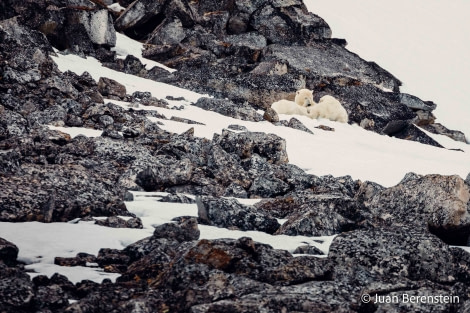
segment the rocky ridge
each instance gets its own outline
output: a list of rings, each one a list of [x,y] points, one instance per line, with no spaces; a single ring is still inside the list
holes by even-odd
[[[164,100],[142,93],[127,94],[123,85],[106,78],[95,81],[87,74],[61,73],[49,56],[60,52],[94,56],[110,67],[213,95],[216,99],[201,99],[194,105],[242,120],[261,121],[255,108],[266,108],[275,95],[288,96],[300,86],[337,96],[344,103],[352,121],[378,132],[437,145],[413,125],[427,125],[419,116],[430,115],[436,105],[399,92],[400,81],[384,70],[347,51],[343,40],[333,39],[327,23],[307,10],[301,1],[150,1],[118,2],[127,9],[119,15],[108,10],[109,1],[68,0],[3,1],[0,6],[0,222],[61,222],[107,215],[108,220],[96,222],[107,227],[143,227],[139,218],[124,221],[116,216],[132,216],[123,203],[131,199],[127,190],[164,191],[170,193],[165,201],[192,202],[180,193],[197,195],[198,217],[180,217],[176,221],[156,227],[153,235],[119,250],[102,248],[96,256],[80,254],[71,259],[55,258],[56,265],[75,266],[93,262],[105,270],[122,274],[118,281],[99,284],[85,280],[75,285],[62,275],[29,277],[17,260],[18,250],[14,243],[0,238],[0,312],[331,312],[416,311],[418,306],[361,303],[361,295],[431,295],[442,294],[459,296],[460,303],[418,307],[421,312],[464,312],[470,305],[469,254],[450,245],[467,245],[470,234],[470,181],[454,176],[408,174],[397,186],[386,188],[372,182],[362,182],[346,177],[314,176],[289,163],[284,140],[276,135],[227,129],[210,140],[197,137],[190,131],[179,135],[165,131],[139,111],[126,109],[103,101],[104,97],[129,101],[140,105],[167,106]],[[324,236],[337,234],[325,259],[307,254],[320,254],[317,248],[299,247],[307,255],[299,256],[255,242],[251,238],[199,240],[199,224],[284,235]],[[145,69],[137,59],[118,60],[109,48],[115,44],[115,29],[146,42],[145,56],[178,69],[176,73]],[[72,137],[43,125],[91,127],[102,132],[100,138]],[[224,196],[265,199],[252,207]],[[287,219],[281,226],[276,219]],[[427,126],[439,130],[431,121]],[[302,128],[293,121],[291,127]]]

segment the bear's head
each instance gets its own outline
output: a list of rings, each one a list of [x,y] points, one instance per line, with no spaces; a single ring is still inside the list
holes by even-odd
[[[305,107],[312,106],[315,104],[316,104],[313,99],[313,91],[308,89],[301,89],[296,92],[295,100],[296,104],[300,105]]]

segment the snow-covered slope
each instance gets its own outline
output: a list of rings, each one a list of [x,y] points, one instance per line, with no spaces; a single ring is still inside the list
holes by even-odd
[[[93,58],[84,59],[73,55],[59,55],[53,58],[61,71],[70,70],[80,74],[87,70],[96,81],[101,77],[109,77],[125,85],[129,94],[135,91],[150,91],[157,99],[169,96],[183,97],[188,101],[168,101],[173,105],[184,109],[171,109],[144,107],[132,109],[156,110],[168,118],[172,116],[186,118],[202,123],[191,125],[163,119],[149,118],[162,123],[161,127],[172,132],[181,133],[194,126],[195,136],[210,138],[232,124],[243,125],[249,130],[276,134],[286,139],[290,162],[315,175],[331,174],[335,176],[350,175],[355,179],[370,180],[388,187],[398,183],[405,174],[411,171],[421,174],[457,174],[464,177],[470,172],[470,148],[466,144],[455,142],[443,136],[432,136],[444,146],[462,151],[449,150],[383,136],[367,131],[356,125],[349,125],[323,120],[312,120],[306,117],[297,117],[313,134],[264,122],[255,123],[233,119],[213,112],[205,111],[189,104],[202,96],[190,91],[111,70],[102,66]],[[85,222],[44,224],[35,222],[29,223],[0,223],[0,236],[17,244],[20,250],[19,259],[27,263],[27,268],[39,274],[51,275],[56,272],[64,274],[73,282],[88,279],[100,282],[104,278],[116,279],[117,275],[103,272],[96,268],[67,268],[54,265],[54,256],[71,257],[80,252],[95,254],[103,247],[121,249],[131,243],[152,234],[153,226],[168,222],[174,217],[184,215],[197,216],[196,204],[174,204],[157,202],[159,194],[148,194],[136,193],[135,201],[126,203],[128,210],[142,219],[144,226],[142,230],[108,228]],[[247,235],[258,241],[270,244],[274,247],[292,251],[298,246],[306,242],[327,253],[332,237],[273,236],[259,232],[244,232],[200,225],[201,238],[238,238]],[[123,57],[132,53],[141,59],[140,44],[123,36],[118,36],[118,45],[114,50]],[[332,26],[336,36],[349,38],[353,44],[357,36],[339,32],[333,19],[326,13],[317,11],[313,0],[307,2],[311,10],[325,16]],[[76,128],[59,128],[75,136],[81,133],[90,136],[100,136],[100,131]],[[129,103],[107,99],[125,108],[129,108]],[[335,131],[327,131],[315,128],[320,125],[332,127]],[[382,60],[364,53],[365,58],[382,62]],[[406,87],[411,86],[411,80],[403,76]],[[369,3],[370,11],[377,6]],[[389,67],[387,61],[383,60],[385,67]],[[442,102],[428,96],[443,106]],[[158,65],[149,61],[149,66]],[[281,116],[283,120],[292,116]],[[401,78],[402,73],[395,72]],[[430,89],[436,89],[429,83]],[[462,114],[455,113],[456,118]]]
[[[434,0],[419,0],[409,1],[405,0],[389,1],[359,0],[355,1],[339,0],[324,1],[318,0],[304,0],[310,11],[324,18],[332,29],[334,37],[347,39],[348,44],[347,48],[369,61],[373,61],[388,70],[403,82],[401,91],[415,95],[425,100],[434,101],[438,105],[434,113],[437,118],[436,122],[441,123],[449,128],[463,131],[470,140],[470,96],[467,85],[470,72],[470,42],[466,39],[470,38],[470,23],[468,23],[468,14],[470,10],[470,2],[463,0],[457,0],[449,2]]]

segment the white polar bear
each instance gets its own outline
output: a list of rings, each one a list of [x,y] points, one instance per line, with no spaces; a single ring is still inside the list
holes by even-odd
[[[296,102],[291,101],[284,99],[272,103],[271,108],[273,109],[279,114],[298,115],[302,115],[309,116],[309,113],[306,107],[296,104]]]
[[[315,103],[313,99],[313,91],[308,89],[301,89],[297,91],[296,90],[295,103],[297,104],[304,107],[313,106]]]
[[[331,96],[327,95],[322,97],[318,103],[309,108],[309,115],[312,119],[323,118],[344,123],[348,123],[348,114],[344,108],[338,100]]]

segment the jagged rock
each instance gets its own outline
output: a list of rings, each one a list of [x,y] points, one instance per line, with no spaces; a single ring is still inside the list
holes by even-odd
[[[79,253],[74,257],[68,257],[70,258],[62,257],[55,257],[54,260],[54,264],[62,266],[87,266],[87,263],[96,263],[96,257],[97,256],[86,253]]]
[[[284,139],[273,134],[269,134],[252,132],[235,133],[227,130],[223,130],[221,135],[214,135],[213,141],[219,144],[223,149],[229,153],[234,153],[243,159],[251,157],[255,153],[265,158],[274,164],[283,164],[288,162],[288,158],[286,150],[286,144]]]
[[[90,39],[93,44],[98,45],[109,47],[114,47],[116,43],[116,36],[113,23],[113,19],[107,10],[98,10],[96,11],[83,11],[79,16],[79,21],[84,27]]]
[[[266,120],[272,123],[280,122],[279,121],[279,117],[276,111],[270,107],[266,109],[264,114],[263,117]]]
[[[179,203],[183,203],[190,204],[195,203],[195,200],[193,198],[186,196],[182,194],[169,194],[165,196],[164,196],[159,200],[158,201],[162,202]]]
[[[69,49],[71,51],[82,53],[93,53],[94,49],[93,45],[99,45],[107,47],[115,46],[116,37],[111,16],[106,9],[100,9],[93,3],[89,1],[50,1],[40,0],[33,2],[28,2],[8,1],[7,6],[12,9],[14,13],[22,23],[33,29],[38,30],[46,35],[53,46],[61,50]]]
[[[436,118],[431,112],[422,110],[419,110],[415,112],[417,115],[413,123],[416,125],[421,127],[433,124]]]
[[[275,177],[272,177],[265,175],[254,178],[249,191],[252,196],[258,196],[264,198],[274,197],[280,195],[282,195],[289,191],[289,185],[283,181]]]
[[[404,104],[408,107],[415,110],[421,110],[430,112],[436,109],[437,105],[434,103],[430,101],[423,101],[417,97],[409,94],[404,93],[400,93],[399,95],[399,99],[400,103]]]
[[[190,217],[188,218],[183,218],[177,223],[168,223],[160,225],[156,227],[153,234],[153,238],[164,238],[172,240],[175,240],[179,242],[190,241],[199,239],[200,233],[197,220],[195,217]]]
[[[248,194],[246,190],[241,186],[235,183],[231,183],[225,190],[223,196],[226,197],[244,198],[248,198]]]
[[[66,169],[58,165],[44,166],[30,164],[21,166],[22,175],[10,177],[0,176],[0,205],[3,209],[0,213],[0,221],[40,221],[44,222],[67,221],[88,215],[100,216],[119,215],[130,215],[120,197],[122,191],[97,173],[78,166],[68,166]]]
[[[96,220],[95,224],[108,227],[117,228],[133,228],[142,229],[143,227],[142,222],[140,218],[133,218],[126,220],[116,216],[112,216],[107,218],[103,220]]]
[[[98,89],[101,94],[106,97],[115,96],[121,99],[125,97],[126,95],[126,89],[123,85],[112,79],[103,77],[100,77],[99,81],[98,82]]]
[[[245,105],[239,105],[227,100],[216,99],[203,97],[198,99],[198,100],[194,105],[203,109],[211,111],[214,111],[223,115],[232,117],[238,119],[257,122],[263,120],[263,118],[256,110],[249,106]]]
[[[443,146],[433,139],[425,134],[424,132],[414,125],[407,121],[399,120],[401,121],[391,121],[387,124],[383,130],[383,133],[397,138],[411,140],[430,145],[438,147],[443,148]]]
[[[120,273],[125,272],[129,263],[130,258],[120,250],[114,249],[105,248],[101,248],[98,253],[96,260],[99,266],[103,268],[107,272],[115,272]]]
[[[327,38],[331,38],[331,31],[328,25],[319,17],[308,12],[302,2],[298,1],[293,3],[280,2],[276,2],[271,5],[267,4],[258,7],[257,11],[251,16],[250,26],[267,38],[268,42],[275,43],[291,44],[297,42],[310,42],[314,40]]]
[[[213,145],[210,150],[210,154],[208,156],[207,163],[208,169],[212,172],[215,179],[225,186],[235,183],[240,186],[246,189],[250,186],[251,182],[250,178],[243,168],[241,166],[236,158],[227,152],[219,145]]]
[[[162,190],[168,187],[179,185],[184,185],[190,181],[194,167],[189,159],[176,160],[170,157],[160,156],[156,157],[157,163],[151,164],[151,166],[137,174],[136,179],[136,183],[147,191],[151,191]]]
[[[434,123],[427,125],[423,126],[424,129],[432,133],[437,134],[444,135],[449,137],[457,141],[468,143],[468,141],[463,132],[455,130],[450,130],[446,128],[446,127],[439,123]]]
[[[13,267],[8,267],[4,264],[0,262],[0,310],[3,312],[24,312],[31,311],[34,302],[35,292],[34,287],[28,275],[21,269]]]
[[[386,228],[370,230],[358,230],[341,234],[334,239],[329,251],[328,257],[333,263],[334,272],[333,279],[352,280],[361,285],[369,284],[373,282],[395,282],[408,279],[415,281],[420,280],[429,280],[435,282],[450,283],[455,280],[454,275],[455,271],[449,247],[433,235],[423,233],[412,228],[398,227]]]
[[[229,239],[203,240],[191,243],[184,247],[180,247],[180,251],[175,257],[168,271],[152,284],[156,287],[168,287],[178,290],[183,290],[189,287],[183,283],[193,282],[196,277],[202,278],[201,285],[206,282],[211,272],[214,274],[224,272],[248,278],[256,281],[282,285],[293,284],[309,280],[321,280],[326,278],[332,270],[324,260],[313,257],[301,257],[295,258],[288,252],[284,250],[275,250],[271,246],[254,242],[251,238],[243,237],[237,240]],[[193,275],[198,275],[192,279],[188,279]]]
[[[309,282],[293,286],[286,286],[274,289],[266,289],[259,292],[253,292],[237,297],[224,299],[211,303],[196,305],[191,308],[191,313],[228,312],[238,313],[251,312],[335,312],[339,313],[354,312],[355,303],[356,299],[360,298],[360,291],[356,290],[351,292],[352,287],[337,282],[325,281]]]
[[[118,31],[133,31],[142,35],[142,33],[148,33],[152,31],[158,24],[155,23],[155,19],[159,23],[159,19],[158,17],[164,5],[164,1],[142,0],[134,1],[121,15],[115,22],[115,26]]]
[[[203,223],[220,227],[235,227],[241,230],[256,230],[266,232],[270,234],[274,233],[280,226],[276,219],[270,217],[256,211],[255,207],[240,204],[236,199],[228,199],[209,197],[197,197],[196,201],[198,208],[198,216],[201,223]]]
[[[278,230],[276,234],[314,236],[326,236],[340,233],[357,227],[355,222],[349,218],[356,218],[355,213],[356,209],[354,201],[348,197],[327,195],[311,195],[308,199],[304,200],[300,206],[296,207],[294,211],[288,212],[288,220]]]
[[[293,254],[303,254],[320,255],[324,255],[324,254],[321,250],[314,246],[308,245],[304,245],[296,248],[293,252]]]
[[[447,243],[459,245],[466,245],[470,234],[470,215],[468,211],[468,205],[470,198],[470,191],[463,179],[457,176],[427,175],[413,179],[412,177],[393,187],[376,192],[366,205],[369,210],[374,223],[378,225],[411,225],[422,231],[430,231],[438,236]]]
[[[150,37],[147,41],[147,44],[162,45],[178,45],[186,37],[186,33],[184,29],[181,21],[176,17],[166,18],[150,35]]]
[[[158,247],[152,249],[151,253],[130,264],[127,268],[125,272],[118,279],[119,282],[134,281],[138,282],[144,280],[142,281],[154,279],[159,276],[162,272],[168,268],[171,261],[170,256],[162,249]]]
[[[0,261],[9,266],[11,266],[15,265],[19,250],[18,250],[17,246],[10,242],[2,238],[0,238]]]
[[[301,122],[297,119],[295,118],[291,118],[289,121],[287,126],[291,128],[303,131],[308,133],[313,134],[313,132],[309,129]]]

